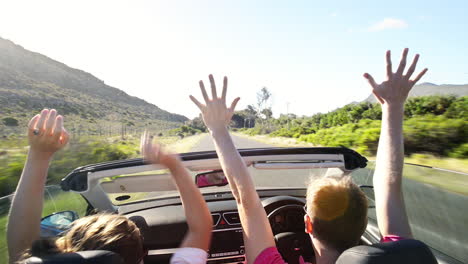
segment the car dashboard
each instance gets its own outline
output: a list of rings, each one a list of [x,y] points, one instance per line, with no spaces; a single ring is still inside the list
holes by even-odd
[[[123,214],[135,222],[140,229],[144,238],[144,245],[148,251],[148,255],[145,259],[145,263],[168,263],[172,255],[180,245],[187,231],[187,226],[183,206],[179,203],[167,205],[147,207]],[[243,233],[235,201],[232,195],[224,195],[221,199],[213,200],[207,199],[207,204],[213,218],[213,226],[211,246],[208,252],[208,263],[246,263]],[[305,190],[293,190],[294,195],[301,194],[297,197],[288,196],[292,191],[259,191],[265,209],[275,236],[291,232],[300,232],[304,234],[303,209]]]

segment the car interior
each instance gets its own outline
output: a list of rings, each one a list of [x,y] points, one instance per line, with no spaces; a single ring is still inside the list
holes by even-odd
[[[168,176],[163,169],[147,165],[140,159],[102,163],[78,168],[62,180],[62,190],[79,192],[88,201],[90,214],[94,209],[110,211],[124,215],[136,223],[144,236],[144,245],[148,252],[143,263],[169,263],[171,257],[180,244],[187,230],[187,226],[182,204]],[[287,263],[299,263],[299,256],[303,257],[305,261],[314,263],[314,252],[309,235],[305,233],[303,220],[307,181],[308,177],[325,177],[331,175],[350,175],[354,170],[366,167],[367,159],[352,150],[344,148],[274,148],[272,149],[244,149],[239,150],[250,170],[262,172],[253,175],[254,181],[264,182],[256,187],[274,234],[277,247]],[[219,162],[214,151],[181,154],[185,166],[194,174],[194,180],[200,188],[211,212],[214,223],[211,246],[208,252],[208,263],[246,263],[243,235],[235,199],[223,180]],[[431,249],[421,241],[410,239],[395,242],[379,243],[380,237],[376,223],[369,220],[367,229],[362,237],[360,245],[346,250],[335,263],[438,263]],[[36,257],[28,259],[25,263],[124,263],[117,254],[106,251],[87,251],[83,252],[60,254],[41,259]],[[360,186],[364,189],[371,189],[373,186]],[[210,183],[209,178],[216,179]]]

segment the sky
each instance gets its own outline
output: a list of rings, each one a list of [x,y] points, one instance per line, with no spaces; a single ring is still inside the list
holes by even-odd
[[[299,115],[309,115],[319,112],[327,112],[354,101],[363,101],[370,93],[370,88],[362,74],[369,71],[377,81],[383,81],[385,76],[385,50],[392,50],[393,64],[397,65],[403,48],[410,48],[410,55],[421,54],[417,70],[426,67],[430,70],[421,81],[439,84],[468,84],[468,1],[319,1],[185,0],[122,1],[64,0],[0,0],[0,37],[9,39],[25,48],[45,55],[73,67],[89,72],[110,85],[152,103],[165,110],[192,118],[199,115],[199,109],[187,98],[191,94],[201,99],[198,80],[208,81],[208,74],[212,73],[220,85],[224,75],[229,77],[228,101],[240,95],[239,110],[256,103],[256,92],[266,86],[272,94],[271,105],[275,116],[289,112]]]

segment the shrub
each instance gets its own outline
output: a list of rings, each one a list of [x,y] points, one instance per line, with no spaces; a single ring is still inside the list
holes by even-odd
[[[168,134],[171,135],[175,135],[180,137],[181,138],[182,138],[186,136],[195,135],[195,134],[202,133],[202,131],[189,126],[184,125],[182,126],[168,131]]]
[[[464,97],[457,98],[450,106],[444,114],[446,117],[451,118],[461,118],[467,120],[468,118],[468,96],[464,96]]]
[[[14,118],[10,117],[7,117],[2,119],[3,124],[7,126],[18,126],[19,124],[18,120]]]
[[[468,158],[468,143],[465,143],[453,149],[449,154],[450,157],[455,158],[465,159]]]
[[[404,125],[405,147],[405,153],[410,154],[420,152],[427,152],[441,156],[448,155],[453,149],[466,142],[468,135],[468,124],[462,119],[449,119],[443,116],[425,116],[410,119],[406,121]]]
[[[466,157],[466,143],[468,136],[468,124],[462,119],[449,119],[443,116],[426,116],[409,119],[404,124],[405,154],[425,152],[441,156]],[[376,120],[362,120],[355,124],[348,124],[341,126],[318,130],[316,134],[300,135],[299,140],[323,146],[333,147],[340,146],[354,148],[359,152],[369,155],[375,155],[377,150],[380,133],[380,121]]]

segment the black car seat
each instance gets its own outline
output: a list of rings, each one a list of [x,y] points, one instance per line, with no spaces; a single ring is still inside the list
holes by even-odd
[[[123,259],[116,253],[110,251],[102,250],[93,250],[91,251],[83,251],[72,253],[65,253],[53,255],[46,257],[41,258],[37,257],[31,257],[20,263],[29,264],[87,264],[91,263],[96,264],[124,264]]]
[[[393,263],[402,264],[437,264],[437,261],[428,246],[421,241],[410,239],[399,240],[401,241],[379,243],[372,245],[362,245],[351,248],[342,253],[336,262],[336,264],[387,264]]]

